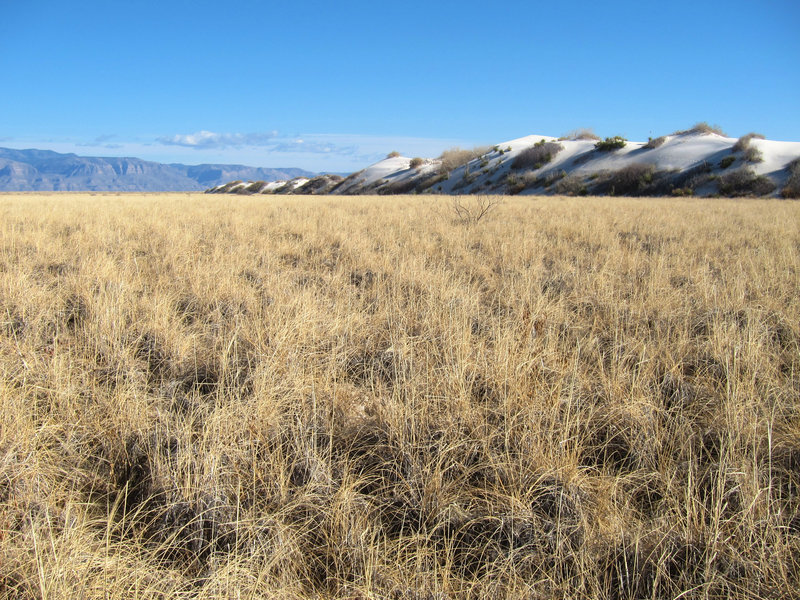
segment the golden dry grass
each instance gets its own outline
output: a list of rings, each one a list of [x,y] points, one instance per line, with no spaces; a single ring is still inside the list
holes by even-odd
[[[800,586],[800,204],[767,200],[509,198],[476,224],[457,222],[447,197],[229,197],[194,195],[4,195],[0,197],[0,596],[14,598],[730,598],[797,597]]]

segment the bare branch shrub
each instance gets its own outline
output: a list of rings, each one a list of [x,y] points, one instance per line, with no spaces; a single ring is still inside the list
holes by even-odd
[[[485,218],[500,204],[500,200],[496,197],[486,196],[483,195],[479,196],[470,196],[466,198],[461,196],[453,196],[451,207],[458,223],[465,225],[473,225]]]

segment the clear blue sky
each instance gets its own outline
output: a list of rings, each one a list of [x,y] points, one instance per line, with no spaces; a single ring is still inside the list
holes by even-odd
[[[733,137],[753,130],[773,139],[800,141],[800,4],[799,0],[620,1],[476,2],[472,1],[328,2],[184,1],[0,0],[0,146],[47,148],[87,155],[124,155],[168,162],[232,162],[271,167],[297,166],[316,171],[353,171],[396,149],[408,155],[434,156],[449,146],[497,143],[530,134],[560,135],[577,127],[592,127],[599,134],[642,140],[704,121],[719,125]]]

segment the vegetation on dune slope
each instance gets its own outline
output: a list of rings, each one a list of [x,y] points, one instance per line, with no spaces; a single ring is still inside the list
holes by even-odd
[[[447,198],[327,198],[22,196],[0,198],[0,598],[630,598],[795,597],[800,586],[800,350],[800,210],[796,203],[748,200],[508,199],[479,221],[456,218]]]

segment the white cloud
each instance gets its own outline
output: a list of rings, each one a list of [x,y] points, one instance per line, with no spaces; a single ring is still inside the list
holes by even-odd
[[[268,132],[244,133],[217,133],[203,130],[195,133],[160,137],[156,140],[163,144],[202,149],[253,146],[263,146],[273,143],[278,134],[276,131]]]

